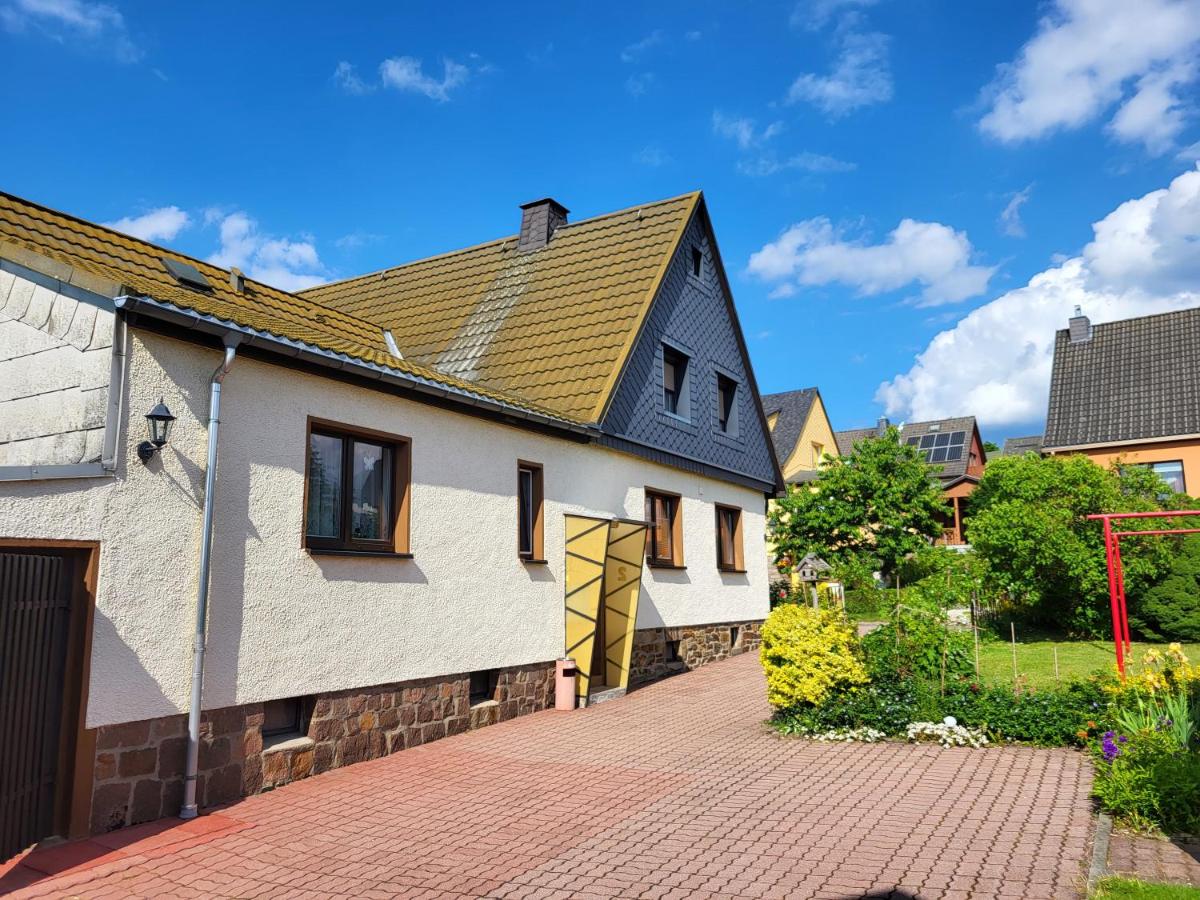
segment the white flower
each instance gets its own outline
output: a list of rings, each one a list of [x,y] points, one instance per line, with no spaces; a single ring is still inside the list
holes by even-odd
[[[944,724],[952,728],[957,725],[957,721],[955,717],[951,716],[946,716],[943,720]]]

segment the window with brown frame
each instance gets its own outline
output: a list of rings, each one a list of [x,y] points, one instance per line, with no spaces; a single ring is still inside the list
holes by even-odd
[[[535,463],[520,461],[518,465],[518,555],[524,562],[544,562],[544,516],[543,467]]]
[[[409,518],[410,444],[407,438],[310,419],[309,428],[305,508],[304,546],[312,552],[407,555],[409,551]]]
[[[652,566],[682,568],[684,564],[682,530],[681,500],[680,495],[645,489],[645,518],[649,525],[646,542],[647,563]]]
[[[717,504],[716,511],[717,554],[717,566],[719,570],[731,572],[745,572],[742,533],[742,509]]]

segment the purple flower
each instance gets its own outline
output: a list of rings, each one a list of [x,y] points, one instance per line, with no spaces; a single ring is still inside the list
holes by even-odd
[[[1124,752],[1113,739],[1114,733],[1110,731],[1103,736],[1102,745],[1102,754],[1105,760],[1111,763]],[[1120,742],[1125,742],[1126,738],[1122,735],[1119,739]]]

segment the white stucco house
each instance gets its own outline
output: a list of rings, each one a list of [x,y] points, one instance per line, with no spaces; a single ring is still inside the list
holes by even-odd
[[[782,484],[704,198],[695,193],[573,223],[552,199],[524,205],[516,236],[294,294],[0,192],[0,662],[0,705],[15,711],[0,738],[0,769],[16,772],[3,799],[3,858],[49,835],[83,835],[213,804],[552,704],[554,661],[567,653],[579,663],[581,701],[755,646],[768,601],[766,557],[761,550],[766,499]]]

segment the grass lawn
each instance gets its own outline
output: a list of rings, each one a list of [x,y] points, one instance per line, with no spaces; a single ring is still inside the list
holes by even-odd
[[[1110,641],[1058,641],[1040,640],[1024,642],[1018,640],[1016,647],[1018,672],[1024,675],[1033,686],[1053,685],[1055,681],[1054,662],[1054,648],[1057,647],[1060,678],[1064,681],[1070,678],[1085,677],[1097,671],[1115,671],[1115,648]],[[1010,643],[993,639],[980,644],[980,674],[987,680],[1012,683],[1012,649]],[[1148,648],[1155,647],[1164,650],[1166,645],[1134,642],[1127,659],[1127,672],[1140,671],[1141,659]],[[1192,662],[1200,661],[1200,644],[1185,644],[1184,648]]]
[[[1200,889],[1181,885],[1153,884],[1132,879],[1116,878],[1105,878],[1100,881],[1091,896],[1095,900],[1200,900]]]

